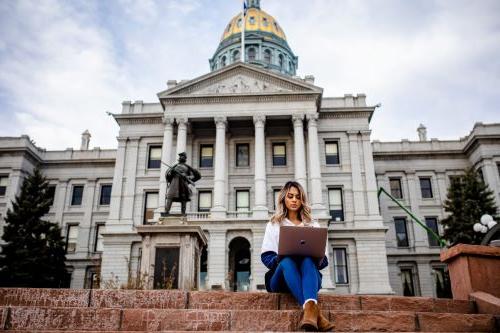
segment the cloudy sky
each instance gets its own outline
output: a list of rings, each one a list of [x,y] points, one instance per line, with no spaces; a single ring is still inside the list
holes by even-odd
[[[208,60],[216,49],[222,32],[229,21],[240,9],[241,0],[0,0],[0,136],[17,136],[27,133],[39,146],[51,149],[79,148],[80,134],[87,128],[92,134],[91,146],[115,149],[118,126],[105,112],[120,113],[122,100],[157,102],[156,93],[165,89],[168,79],[191,79],[209,71]],[[427,126],[430,138],[456,139],[469,133],[475,122],[500,122],[500,1],[496,0],[413,0],[261,0],[263,9],[274,16],[286,32],[289,43],[299,58],[299,75],[313,74],[317,85],[323,87],[325,96],[342,96],[347,93],[367,93],[368,104],[382,103],[371,122],[372,139],[386,140],[417,139],[416,129],[421,122]]]

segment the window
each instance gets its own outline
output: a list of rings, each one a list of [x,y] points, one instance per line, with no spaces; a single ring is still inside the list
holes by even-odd
[[[289,72],[292,72],[293,66],[292,67],[292,63],[290,60],[288,64],[289,66],[288,65],[289,69]]]
[[[426,226],[433,231],[438,235],[439,235],[437,220],[437,218],[431,217],[426,217],[425,220]],[[434,247],[438,247],[439,243],[430,232],[427,231],[429,246]]]
[[[397,242],[397,246],[400,247],[408,247],[409,245],[407,230],[406,223],[406,218],[394,218],[395,227]]]
[[[285,166],[286,164],[286,147],[285,143],[274,143],[273,146],[273,166]]]
[[[265,17],[263,19],[263,26],[266,27],[269,25],[268,19]]]
[[[438,298],[452,298],[451,283],[450,284],[449,272],[443,267],[432,267],[432,273],[434,277],[435,289],[435,296]]]
[[[339,163],[338,142],[326,142],[325,144],[326,160],[326,164],[330,165],[334,165],[339,164]]]
[[[66,246],[66,252],[69,253],[74,253],[76,250],[78,239],[78,225],[68,225],[67,235]]]
[[[201,212],[209,212],[212,207],[212,192],[210,191],[200,191],[198,195],[198,211]]]
[[[401,183],[401,179],[399,178],[389,178],[390,186],[390,191],[392,196],[397,199],[402,199],[403,197]]]
[[[334,189],[330,189],[328,190],[329,200],[329,210],[333,221],[344,221],[343,203],[342,194],[342,189],[338,188]]]
[[[213,167],[213,163],[214,151],[213,145],[209,144],[211,145],[200,145],[200,167],[205,167],[209,168]]]
[[[243,166],[249,166],[249,144],[237,144],[236,147],[236,166],[242,167]]]
[[[333,255],[334,267],[335,283],[338,284],[349,284],[348,275],[346,249],[344,248],[333,248]]]
[[[73,188],[71,204],[73,206],[77,206],[82,204],[82,200],[84,187],[83,185],[74,185]]]
[[[255,24],[255,18],[256,17],[252,16],[249,18],[249,22],[251,25]]]
[[[158,201],[159,197],[158,192],[147,192],[146,191],[145,196],[144,221],[142,222],[145,224],[153,222],[154,215],[154,211],[158,208]]]
[[[411,268],[402,268],[401,271],[401,275],[403,291],[403,295],[406,296],[415,296],[414,284],[413,279],[413,273]]]
[[[255,48],[250,48],[248,51],[248,60],[251,61],[255,61],[256,59],[256,52]]]
[[[427,177],[423,178],[420,178],[420,183],[422,198],[432,198],[433,196],[432,190],[431,179]]]
[[[221,59],[221,67],[225,67],[227,62],[227,60],[226,56],[223,56]]]
[[[236,211],[239,212],[246,212],[250,211],[250,204],[249,191],[247,190],[237,190],[236,193]],[[238,214],[239,217],[244,215]],[[246,217],[249,214],[245,214]]]
[[[103,252],[103,237],[101,233],[104,227],[104,224],[96,224],[95,234],[94,251],[95,252]]]
[[[274,206],[274,210],[278,209],[277,208],[279,196],[279,194],[281,190],[279,189],[275,189],[273,190]]]
[[[239,19],[238,20],[237,24],[240,29],[242,25],[242,19],[241,18]]]
[[[49,185],[47,189],[47,193],[50,199],[50,205],[52,206],[54,202],[55,195],[56,185]]]
[[[103,185],[101,186],[100,201],[100,205],[109,205],[110,203],[111,195],[112,185]]]
[[[267,48],[264,52],[264,61],[267,63],[271,63],[271,51],[268,49]]]
[[[279,65],[280,69],[283,69],[284,62],[284,58],[282,54],[280,54],[279,57]]]
[[[232,55],[232,61],[235,62],[239,61],[240,59],[240,54],[239,50],[235,50]]]
[[[161,167],[162,147],[160,146],[150,146],[149,148],[148,169],[158,169]]]
[[[6,176],[0,176],[0,196],[5,196],[6,192],[6,190],[8,183],[8,177]]]

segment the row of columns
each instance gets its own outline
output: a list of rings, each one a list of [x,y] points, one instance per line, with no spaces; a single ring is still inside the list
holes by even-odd
[[[226,116],[214,117],[216,128],[216,142],[215,146],[213,206],[211,212],[212,218],[226,218],[226,200],[225,195],[226,179],[225,175],[226,169],[226,158],[225,154],[227,122]],[[266,115],[254,115],[253,119],[255,131],[255,200],[253,208],[253,217],[267,219],[268,215],[266,187],[265,130]],[[318,133],[317,127],[318,113],[305,115],[308,121],[308,147],[309,173],[311,185],[310,194],[313,217],[328,217],[323,203]],[[294,130],[295,174],[295,179],[307,190],[306,158],[303,126],[304,114],[297,114],[292,117]],[[162,150],[162,158],[165,163],[172,164],[176,161],[169,160],[172,155],[174,118],[164,116],[163,122],[165,126]],[[175,118],[178,125],[176,155],[186,151],[188,118]],[[162,163],[160,177],[158,214],[165,211],[165,196],[167,188],[165,177],[167,166]]]

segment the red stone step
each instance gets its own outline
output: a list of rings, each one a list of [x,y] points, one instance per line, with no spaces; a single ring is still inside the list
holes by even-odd
[[[2,308],[2,321],[4,329],[22,331],[46,330],[127,331],[238,331],[293,331],[297,329],[302,312],[294,310],[233,310],[163,309],[74,308],[36,307],[13,307]],[[328,314],[335,325],[335,331],[344,331],[363,332],[367,331],[408,332],[422,331],[433,332],[494,332],[495,322],[493,315],[438,313],[426,313],[403,311],[329,311]]]
[[[237,310],[239,309],[268,310],[284,309],[293,310],[300,309],[295,300],[289,295],[264,293],[260,292],[246,293],[220,292],[189,292],[173,290],[81,290],[65,289],[7,289],[0,289],[0,305],[27,306],[78,307],[116,308],[190,309]],[[450,313],[475,313],[475,302],[445,299],[436,299],[419,297],[377,296],[343,296],[328,294],[319,294],[319,300],[323,310],[362,310],[385,311],[404,311]]]

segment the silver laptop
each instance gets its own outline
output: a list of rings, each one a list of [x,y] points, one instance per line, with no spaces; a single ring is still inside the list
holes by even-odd
[[[280,226],[280,233],[278,251],[279,256],[295,255],[302,256],[309,256],[315,258],[323,258],[325,255],[325,251],[328,229],[326,228],[300,227],[290,226]]]

